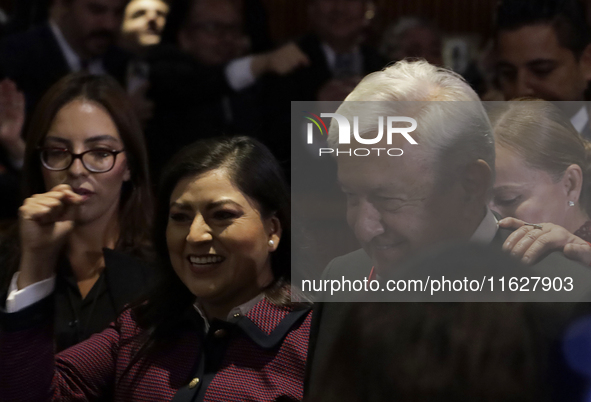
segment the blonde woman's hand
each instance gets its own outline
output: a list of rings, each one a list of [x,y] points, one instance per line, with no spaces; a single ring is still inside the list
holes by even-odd
[[[48,278],[53,275],[59,254],[73,228],[77,208],[83,201],[83,197],[73,192],[69,185],[63,184],[55,187],[46,193],[36,194],[26,199],[19,209],[19,226],[21,245],[21,255],[20,272],[18,282],[19,289]]]
[[[543,223],[532,225],[520,220],[513,218],[505,218],[498,222],[500,227],[516,229],[507,239],[503,245],[503,249],[526,264],[533,264],[548,254],[554,251],[562,251],[567,258],[583,263],[585,265],[591,265],[591,245],[577,236],[571,233],[561,226],[550,223]]]

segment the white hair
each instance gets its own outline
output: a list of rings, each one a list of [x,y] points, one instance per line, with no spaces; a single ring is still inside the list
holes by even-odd
[[[354,116],[359,116],[359,135],[374,137],[379,129],[379,116],[402,116],[413,117],[417,122],[417,129],[411,135],[426,154],[431,156],[433,162],[439,164],[437,171],[448,174],[457,168],[479,159],[484,160],[494,173],[495,149],[491,125],[483,106],[474,90],[457,74],[447,69],[435,67],[423,60],[411,61],[402,60],[378,72],[370,74],[363,79],[339,107],[336,113],[343,115],[352,123]],[[328,141],[331,147],[338,148],[338,125],[334,118],[330,125]]]

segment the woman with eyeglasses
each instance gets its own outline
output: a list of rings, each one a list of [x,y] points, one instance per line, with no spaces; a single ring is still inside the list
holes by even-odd
[[[106,330],[75,346],[55,355],[45,333],[50,322],[43,313],[50,305],[50,298],[36,298],[37,302],[14,313],[0,313],[0,319],[10,324],[0,330],[0,393],[5,401],[146,401],[251,401],[269,402],[301,400],[312,316],[311,305],[291,289],[290,238],[290,196],[280,166],[269,150],[259,142],[247,137],[218,137],[200,141],[182,150],[172,159],[162,177],[154,223],[154,243],[161,277],[151,293],[132,304]],[[74,205],[79,199],[68,193],[68,197]]]
[[[86,339],[91,335],[104,329],[116,318],[120,310],[140,294],[150,283],[151,269],[143,262],[150,258],[150,235],[149,224],[152,212],[152,200],[143,133],[124,92],[114,80],[108,77],[76,74],[63,78],[46,93],[32,117],[27,137],[23,182],[26,198],[19,210],[18,234],[4,243],[2,252],[4,276],[4,290],[7,294],[0,303],[6,302],[6,312],[16,311],[26,304],[31,292],[20,291],[33,283],[33,295],[53,295],[54,335],[55,348],[59,351]]]

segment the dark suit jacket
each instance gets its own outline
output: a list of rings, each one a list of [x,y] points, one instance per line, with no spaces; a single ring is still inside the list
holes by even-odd
[[[280,161],[289,160],[292,154],[307,155],[307,151],[300,150],[293,152],[290,135],[286,128],[291,126],[291,101],[316,101],[318,92],[323,85],[334,77],[328,65],[325,54],[322,48],[320,39],[315,34],[308,34],[297,41],[297,45],[308,57],[310,62],[308,66],[302,67],[285,76],[270,75],[263,78],[262,83],[265,101],[264,105],[265,117],[263,132],[263,142],[271,148]],[[372,47],[362,45],[360,49],[363,61],[363,75],[378,71],[385,67],[386,62]],[[323,172],[327,167],[325,163],[321,163],[315,169]],[[302,163],[316,164],[317,158],[310,158],[310,160]],[[287,170],[291,166],[285,166]]]
[[[146,137],[151,167],[154,178],[158,177],[162,168],[171,157],[183,147],[201,139],[220,135],[227,127],[221,99],[232,92],[226,81],[223,66],[215,67],[206,67],[172,45],[164,44],[150,48],[146,60],[150,68],[150,86],[148,95],[155,104],[153,117],[148,123],[146,129]]]
[[[260,88],[255,84],[238,92],[234,91],[227,82],[224,65],[214,66],[206,66],[171,44],[161,44],[151,48],[145,58],[150,68],[150,86],[148,95],[155,103],[153,118],[147,123],[146,136],[153,178],[157,179],[166,162],[183,147],[201,139],[224,135],[238,134],[256,136],[256,130],[263,111],[259,106]]]
[[[0,45],[0,71],[4,77],[8,77],[15,81],[19,89],[25,93],[27,107],[27,113],[30,114],[44,93],[56,82],[64,76],[70,73],[69,67],[56,39],[48,24],[44,24],[29,31],[9,36],[4,39]],[[124,51],[112,46],[102,58],[105,70],[123,85],[125,84],[129,57]]]
[[[586,123],[583,127],[580,133],[581,136],[588,141],[591,141],[591,118],[589,119],[588,119]]]
[[[308,66],[296,70],[283,79],[285,85],[284,89],[289,101],[313,101],[317,100],[317,95],[320,88],[333,77],[332,73],[330,69],[323,49],[321,40],[315,34],[308,34],[300,39],[297,43],[298,47],[308,56],[310,63]],[[372,47],[361,45],[360,50],[362,56],[363,68],[362,74],[365,75],[380,70],[385,67],[386,62]]]
[[[348,315],[352,304],[348,302],[321,302],[315,304],[308,358],[306,382],[306,390],[313,392],[319,389],[322,385],[318,383],[318,378],[329,358],[332,345],[341,334],[341,326]],[[529,306],[537,319],[536,327],[550,343],[556,342],[567,323],[579,314],[587,311],[588,303],[533,303]],[[339,279],[344,275],[346,279],[355,280],[361,280],[368,277],[373,263],[364,250],[360,249],[346,255],[336,258],[329,263],[323,274],[323,279]],[[536,264],[532,268],[536,275],[545,276],[571,275],[577,277],[577,283],[582,283],[588,290],[591,286],[591,272],[581,265],[565,258],[562,253],[554,252]],[[500,228],[490,245],[493,249],[500,250],[502,245],[512,231]]]

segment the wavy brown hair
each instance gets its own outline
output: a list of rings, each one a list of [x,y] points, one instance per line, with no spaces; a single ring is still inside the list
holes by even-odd
[[[142,129],[126,93],[112,77],[83,74],[73,74],[65,77],[52,86],[44,96],[34,112],[26,138],[26,150],[23,170],[24,174],[23,187],[24,198],[47,191],[43,180],[41,164],[37,149],[42,144],[57,113],[67,104],[76,99],[88,100],[99,104],[106,109],[116,126],[124,146],[131,179],[123,185],[119,207],[120,225],[120,233],[116,248],[134,253],[150,243],[150,234],[149,225],[152,219],[153,203],[149,173],[146,146]]]
[[[151,224],[153,212],[153,198],[149,173],[146,146],[142,129],[126,93],[113,78],[106,76],[98,76],[77,73],[66,76],[51,87],[41,100],[32,116],[26,135],[26,148],[24,161],[22,186],[24,199],[36,194],[48,191],[45,187],[38,150],[47,134],[58,112],[66,105],[74,100],[79,99],[95,102],[105,108],[116,126],[126,151],[127,164],[131,174],[131,179],[123,184],[119,206],[120,230],[115,249],[127,252],[143,259],[150,258],[151,240]],[[5,267],[2,282],[6,282],[18,268],[20,257],[20,249],[16,226],[0,251]]]

